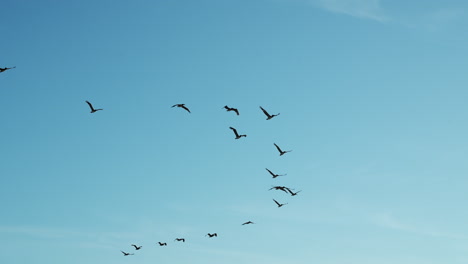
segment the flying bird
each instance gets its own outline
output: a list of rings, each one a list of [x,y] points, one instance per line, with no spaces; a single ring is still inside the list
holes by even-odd
[[[239,135],[236,129],[232,127],[228,127],[232,130],[233,130],[234,133],[236,137],[234,138],[236,139],[240,139],[242,137],[247,137],[247,135],[243,134],[245,135]]]
[[[141,246],[137,246],[134,244],[130,245],[136,248],[135,249],[135,250],[139,250],[143,247]]]
[[[135,255],[132,253],[126,253],[128,252],[120,251],[125,255],[123,256]]]
[[[0,68],[0,73],[5,71],[8,70],[16,68],[16,66],[12,67],[9,68],[7,67],[4,68]]]
[[[272,189],[276,190],[280,190],[286,193],[287,193],[291,190],[287,187],[283,186],[274,186],[268,190],[274,190]]]
[[[159,244],[159,246],[167,246],[167,243],[158,242]]]
[[[185,242],[185,239],[183,238],[176,238],[175,241],[180,241]]]
[[[278,209],[279,208],[287,204],[286,202],[286,204],[282,204],[278,202],[274,199],[272,200],[278,205]]]
[[[242,225],[252,224],[256,224],[255,223],[251,221],[246,221],[248,222],[244,222]]]
[[[290,196],[295,196],[300,192],[303,190],[296,191],[298,192],[293,192],[291,189],[287,188],[288,192],[292,195]]]
[[[275,146],[280,153],[280,157],[281,156],[287,153],[292,151],[293,150],[283,151],[275,142],[274,144]]]
[[[267,168],[266,169],[272,176],[274,178],[281,176],[284,176],[288,174],[280,174],[282,175],[278,174],[275,174]]]
[[[208,234],[204,236],[209,236],[210,238],[215,237],[217,237],[217,233],[213,233],[213,234],[208,233]]]
[[[267,117],[266,121],[267,120],[269,120],[276,116],[280,115],[280,113],[279,113],[275,115],[270,115],[265,109],[260,106],[260,108]]]
[[[94,108],[90,102],[88,101],[85,102],[89,105],[89,106],[91,110],[90,114],[91,113],[94,113],[100,110],[104,110],[102,109],[94,109]]]
[[[227,105],[223,107],[227,110],[225,111],[234,111],[238,116],[239,114],[239,113],[238,109],[229,107]]]
[[[190,113],[192,112],[184,105],[186,104],[176,104],[171,107],[177,107],[182,108],[189,112]]]

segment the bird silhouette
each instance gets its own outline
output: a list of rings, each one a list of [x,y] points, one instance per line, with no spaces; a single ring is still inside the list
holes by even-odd
[[[215,237],[217,237],[217,233],[213,233],[213,234],[208,233],[208,234],[204,236],[209,236],[210,238]]]
[[[167,246],[167,243],[158,242],[159,244],[159,246]]]
[[[190,113],[192,112],[184,105],[186,104],[176,104],[171,107],[177,107],[182,108],[189,112]]]
[[[133,253],[129,253],[122,251],[120,252],[122,252],[124,256],[135,255]]]
[[[260,106],[260,108],[267,117],[266,121],[267,120],[269,120],[276,116],[280,115],[280,113],[279,113],[275,115],[270,115],[265,109]]]
[[[246,221],[248,222],[245,222],[241,225],[255,224],[255,223],[251,221]]]
[[[280,157],[281,156],[287,153],[292,151],[293,150],[283,151],[275,142],[274,144],[275,146],[280,153]]]
[[[296,191],[298,192],[293,192],[291,189],[287,188],[287,191],[292,195],[290,196],[295,196],[300,192],[303,190]]]
[[[185,242],[185,239],[183,238],[176,238],[175,241],[180,241]]]
[[[227,105],[223,107],[227,110],[225,111],[234,111],[238,116],[239,114],[239,113],[238,109],[229,107]]]
[[[272,176],[274,178],[281,176],[284,176],[288,174],[280,174],[282,175],[278,174],[275,174],[267,168],[266,169]]]
[[[89,106],[91,110],[90,114],[91,113],[94,113],[100,110],[104,110],[102,109],[94,109],[94,108],[90,102],[88,101],[85,102],[89,105]]]
[[[4,68],[0,68],[0,73],[5,71],[8,70],[16,68],[16,66],[12,67],[9,68],[7,67]]]
[[[143,247],[141,246],[137,246],[134,244],[130,245],[136,248],[135,249],[135,250],[139,250]]]
[[[279,208],[287,204],[286,202],[286,204],[282,204],[278,202],[274,199],[272,200],[278,205],[278,209]]]
[[[234,138],[236,139],[240,139],[242,137],[247,137],[247,135],[243,134],[245,135],[239,135],[236,129],[232,127],[228,127],[232,130],[233,130],[234,133],[236,137]]]
[[[286,193],[290,192],[287,190],[291,190],[287,187],[283,186],[274,186],[268,190],[274,190],[272,189],[276,190],[280,190]]]

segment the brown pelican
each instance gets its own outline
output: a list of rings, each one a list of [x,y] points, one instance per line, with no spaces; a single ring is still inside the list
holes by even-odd
[[[234,138],[236,139],[240,139],[241,137],[245,137],[248,135],[243,134],[245,135],[239,135],[236,129],[232,127],[228,127],[232,130],[233,130],[234,133],[236,137]]]
[[[280,153],[280,157],[281,156],[287,153],[293,151],[291,150],[285,151],[281,150],[281,149],[278,145],[274,143],[275,146]]]
[[[185,242],[185,239],[183,238],[176,238],[175,241],[180,241]]]
[[[159,244],[159,246],[167,246],[167,243],[158,242]]]
[[[286,202],[286,204],[282,204],[278,202],[274,199],[272,200],[278,205],[278,209],[279,208],[287,204]]]
[[[89,106],[91,110],[90,114],[91,113],[94,113],[100,110],[104,110],[102,109],[94,109],[94,108],[90,102],[88,101],[85,102],[89,105]]]
[[[217,237],[217,233],[213,233],[213,234],[208,233],[208,234],[204,236],[209,236],[210,238],[215,237]]]
[[[267,168],[266,169],[272,176],[274,178],[281,176],[284,176],[288,174],[284,174],[278,175],[280,174],[275,174]]]
[[[280,115],[280,113],[279,113],[275,115],[270,115],[265,109],[260,106],[260,108],[267,117],[266,121],[267,120],[269,120],[276,116]]]
[[[182,108],[189,112],[190,113],[191,113],[189,109],[184,105],[186,104],[176,104],[171,107],[177,107]]]
[[[226,106],[223,107],[227,110],[225,111],[234,111],[238,116],[239,114],[239,113],[238,109],[234,108],[231,108],[226,105]]]

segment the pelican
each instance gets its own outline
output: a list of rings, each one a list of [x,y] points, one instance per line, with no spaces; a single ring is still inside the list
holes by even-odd
[[[239,113],[238,109],[234,108],[231,108],[226,105],[226,106],[223,107],[227,110],[225,111],[234,111],[238,116],[239,114]]]
[[[242,225],[252,224],[256,224],[255,223],[251,221],[246,221],[248,222],[244,222]]]
[[[274,199],[272,200],[278,205],[278,209],[279,208],[287,204],[286,202],[286,204],[282,204],[278,202]]]
[[[217,233],[213,233],[213,234],[208,233],[208,234],[204,236],[209,236],[210,238],[215,237],[217,237]]]
[[[159,246],[167,246],[167,243],[158,242],[159,244]]]
[[[280,190],[286,193],[291,192],[291,189],[285,186],[274,186],[268,190]]]
[[[4,68],[0,68],[0,73],[5,71],[8,70],[16,68],[16,66],[12,67],[9,68],[7,67]]]
[[[295,196],[300,192],[303,190],[300,190],[296,192],[294,192],[288,188],[288,190],[287,188],[288,192],[292,195],[290,196]]]
[[[189,109],[184,105],[186,104],[176,104],[171,107],[177,107],[182,108],[189,112],[190,113],[191,113]]]
[[[128,252],[120,251],[125,255],[123,256],[135,255],[132,253],[126,253]]]
[[[88,101],[85,102],[89,105],[89,106],[91,110],[90,114],[91,113],[94,113],[100,110],[104,110],[102,109],[94,109],[94,108],[90,102]]]
[[[247,137],[247,135],[243,134],[245,135],[239,135],[236,129],[232,127],[228,127],[232,130],[233,130],[234,133],[236,137],[235,139],[240,139],[242,137]]]
[[[288,174],[284,174],[278,175],[280,174],[275,174],[267,168],[266,169],[272,176],[274,178],[281,176],[284,176]]]
[[[134,244],[130,245],[136,248],[135,249],[135,250],[139,250],[143,247],[141,246],[137,246]]]
[[[175,241],[180,241],[185,242],[185,239],[183,238],[176,238]]]
[[[280,153],[280,157],[281,156],[287,153],[293,151],[291,150],[285,151],[281,150],[281,149],[275,142],[274,144],[275,146]]]
[[[266,121],[267,120],[269,120],[276,116],[280,115],[280,113],[279,113],[275,115],[270,115],[265,109],[260,106],[260,108],[267,117]]]

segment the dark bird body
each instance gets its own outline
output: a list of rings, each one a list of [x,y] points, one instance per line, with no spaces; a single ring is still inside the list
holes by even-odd
[[[89,105],[89,106],[91,110],[90,114],[91,113],[94,113],[98,111],[102,110],[104,109],[94,109],[94,108],[90,102],[88,101],[85,102]]]
[[[206,236],[209,236],[210,238],[215,237],[217,237],[217,233],[213,233],[213,234],[208,233]]]
[[[163,242],[165,243],[159,242],[158,241],[160,247],[161,246],[167,246],[167,243]]]
[[[280,157],[281,156],[285,154],[292,151],[293,150],[283,151],[275,142],[274,145],[280,153]]]
[[[255,223],[251,221],[246,221],[248,222],[245,222],[241,225],[255,224]]]
[[[236,139],[240,139],[241,137],[245,137],[248,135],[243,134],[245,135],[239,135],[236,129],[232,127],[228,127],[232,130],[233,130],[234,133],[236,137],[234,138]]]
[[[280,113],[274,115],[270,115],[265,109],[260,106],[260,108],[267,117],[266,121],[267,120],[269,120],[276,116],[280,115]]]
[[[175,241],[180,241],[185,242],[185,239],[183,238],[176,238]]]
[[[12,67],[9,68],[7,67],[4,68],[0,68],[0,73],[5,71],[8,70],[16,68],[16,66]]]
[[[133,253],[129,253],[122,251],[120,252],[122,252],[124,256],[135,255]]]
[[[137,246],[133,244],[131,246],[135,247],[135,250],[139,250],[143,247],[141,246]]]
[[[281,176],[285,176],[287,174],[280,174],[282,175],[276,174],[275,174],[267,168],[266,169],[272,176],[274,178]]]
[[[223,107],[227,110],[225,111],[234,111],[238,116],[239,114],[239,113],[238,109],[229,107],[227,105]]]
[[[177,107],[182,108],[189,112],[190,113],[192,112],[184,105],[186,104],[176,104],[171,107]]]
[[[274,199],[272,200],[278,205],[278,209],[279,208],[287,204],[286,202],[286,204],[282,204],[278,202]]]

